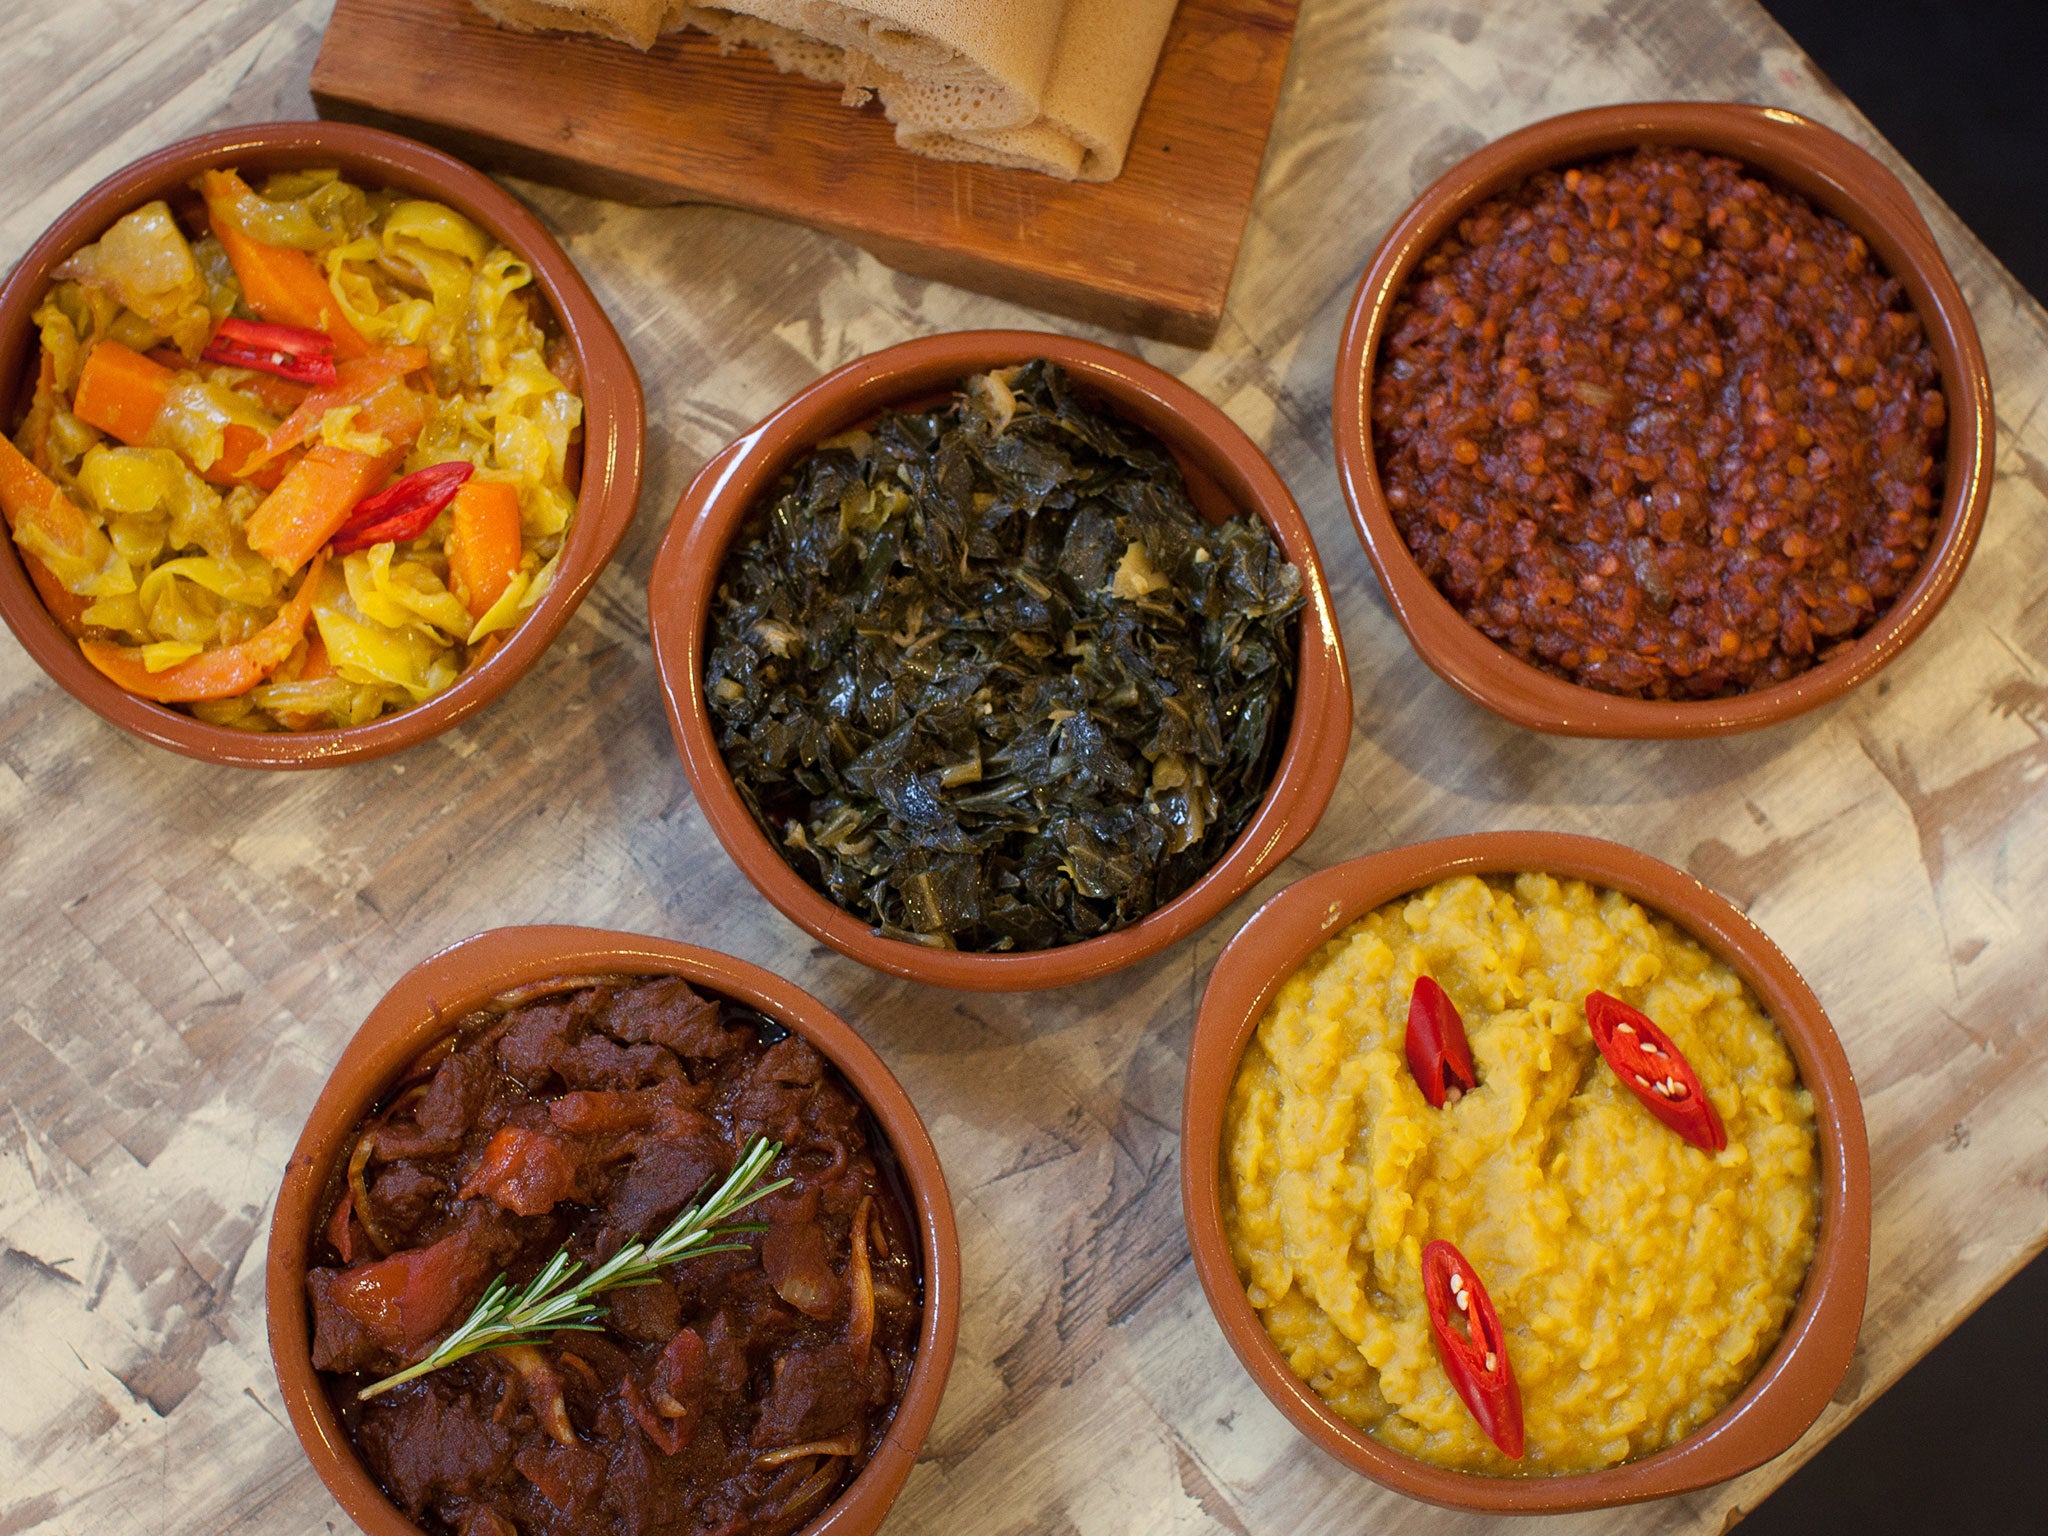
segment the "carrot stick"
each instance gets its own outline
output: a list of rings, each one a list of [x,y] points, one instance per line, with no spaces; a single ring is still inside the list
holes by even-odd
[[[176,380],[174,371],[116,341],[106,340],[95,345],[87,357],[73,398],[73,412],[82,420],[125,444],[142,444],[165,407]]]
[[[41,560],[22,550],[23,564],[45,607],[62,630],[73,639],[81,638],[89,630],[83,614],[93,605],[93,599],[70,593]]]
[[[89,663],[127,692],[159,702],[198,702],[237,697],[264,680],[288,659],[304,634],[325,562],[324,554],[315,559],[292,599],[264,629],[248,640],[207,652],[157,674],[148,671],[139,651],[101,641],[84,640],[79,643]]]
[[[507,482],[470,479],[457,491],[452,508],[452,532],[446,549],[453,589],[463,596],[471,616],[480,619],[502,595],[518,571],[523,551],[522,536],[517,488]]]
[[[255,396],[267,410],[281,418],[288,416],[300,406],[309,392],[309,386],[297,383],[260,371],[251,371],[237,386],[238,390]]]
[[[246,304],[263,320],[321,330],[334,342],[336,357],[343,360],[363,356],[369,345],[345,317],[318,265],[304,251],[267,244],[249,235],[231,223],[232,203],[251,192],[235,171],[215,169],[203,173],[200,190],[208,205],[212,231],[224,248],[240,284]]]
[[[0,514],[11,532],[28,522],[60,547],[98,565],[105,555],[105,539],[52,480],[17,450],[4,435],[0,435]],[[82,616],[95,599],[74,593],[29,548],[20,549],[25,568],[50,614],[64,631],[75,638],[87,630]]]
[[[137,353],[116,341],[97,342],[82,368],[72,407],[81,420],[125,444],[133,446],[148,444],[177,379],[176,373],[149,356]],[[283,477],[284,465],[268,463],[249,464],[264,445],[264,436],[252,427],[232,422],[224,425],[222,455],[201,474],[211,483],[227,486],[245,480],[267,490]]]
[[[415,347],[376,348],[361,358],[338,364],[336,383],[307,392],[289,416],[272,433],[265,447],[265,456],[277,456],[317,434],[327,411],[346,405],[364,403],[390,383],[427,366],[430,359],[426,349]]]
[[[11,441],[0,434],[0,512],[16,535],[26,523],[62,552],[96,568],[103,563],[110,549],[105,536],[51,479],[20,453]]]
[[[33,390],[30,406],[21,423],[20,433],[27,445],[26,454],[36,467],[48,474],[52,466],[51,432],[59,402],[56,359],[45,345],[40,350],[37,380]]]
[[[245,530],[250,547],[287,574],[299,568],[330,540],[360,500],[374,491],[407,450],[396,445],[384,454],[372,455],[321,443],[308,450],[250,516]]]
[[[421,396],[397,378],[389,378],[364,401],[352,424],[358,430],[378,435],[392,446],[375,456],[318,442],[298,461],[250,517],[246,529],[249,545],[285,572],[293,571],[334,536],[359,501],[372,492],[404,456],[425,425],[425,406]]]

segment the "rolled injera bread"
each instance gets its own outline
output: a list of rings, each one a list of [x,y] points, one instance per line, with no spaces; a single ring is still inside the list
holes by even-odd
[[[1068,0],[785,0],[731,0],[720,6],[684,5],[679,19],[728,40],[753,42],[775,54],[795,55],[792,39],[763,44],[732,22],[746,19],[771,24],[803,41],[840,50],[839,84],[880,93],[886,102],[913,101],[921,121],[969,129],[1019,127],[1037,118]],[[812,55],[801,71],[818,79],[822,64]]]
[[[735,46],[747,46],[765,53],[778,69],[785,73],[796,73],[819,82],[842,85],[845,103],[859,107],[872,97],[872,89],[854,85],[848,80],[845,51],[833,45],[822,43],[755,17],[683,3],[674,5],[674,28],[691,27],[717,37],[724,52]]]
[[[520,31],[552,30],[590,32],[628,43],[644,51],[651,47],[659,34],[678,25],[675,14],[684,8],[679,0],[471,0],[479,11],[499,22]]]
[[[1107,180],[1117,176],[1178,0],[732,0],[711,7],[686,0],[473,0],[481,10],[516,27],[593,31],[646,48],[658,31],[695,27],[728,44],[758,48],[782,70],[840,85],[850,105],[878,94],[903,146],[928,156],[1033,169],[1068,179]]]
[[[919,115],[916,104],[883,92],[901,145],[934,158],[976,161],[1038,170],[1067,179],[1107,181],[1118,175],[1179,0],[1069,0],[1037,121],[1010,129],[946,128]]]

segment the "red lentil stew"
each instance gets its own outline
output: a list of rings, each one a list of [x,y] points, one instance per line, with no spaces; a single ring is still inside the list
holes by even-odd
[[[474,1017],[419,1061],[361,1126],[307,1278],[314,1329],[313,1359],[349,1440],[395,1505],[433,1536],[583,1536],[654,1533],[785,1536],[812,1521],[875,1453],[910,1379],[922,1302],[915,1241],[888,1148],[861,1101],[808,1043],[745,1005],[699,994],[679,978],[549,982]],[[530,1344],[473,1355],[366,1400],[357,1394],[375,1378],[424,1358],[500,1275],[521,1286],[562,1247],[587,1268],[656,1231],[730,1172],[741,1148],[758,1136],[784,1147],[769,1175],[794,1181],[747,1210],[767,1230],[667,1267],[654,1283],[605,1292],[599,1332],[556,1332]]]
[[[1935,357],[1901,285],[1880,269],[1859,234],[1735,160],[1688,149],[1646,148],[1573,169],[1546,171],[1472,209],[1420,264],[1390,316],[1373,383],[1372,434],[1378,474],[1394,519],[1421,568],[1469,622],[1520,657],[1571,681],[1614,694],[1674,700],[1729,696],[1794,678],[1870,627],[1909,585],[1936,531],[1946,410]]]

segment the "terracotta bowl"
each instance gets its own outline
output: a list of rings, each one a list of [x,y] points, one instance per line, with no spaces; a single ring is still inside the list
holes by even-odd
[[[849,1026],[802,990],[756,966],[696,946],[612,932],[559,926],[497,929],[461,942],[429,958],[402,977],[365,1020],[322,1089],[287,1166],[271,1225],[267,1264],[268,1331],[271,1353],[289,1416],[317,1473],[351,1518],[370,1536],[420,1536],[419,1529],[389,1501],[351,1448],[311,1364],[305,1277],[317,1219],[353,1127],[421,1051],[468,1014],[504,991],[550,978],[603,974],[675,975],[751,1005],[804,1038],[826,1056],[865,1101],[893,1150],[910,1194],[922,1260],[924,1301],[915,1366],[893,1423],[874,1458],[817,1520],[804,1528],[805,1536],[867,1536],[877,1529],[906,1480],[939,1406],[955,1351],[962,1283],[954,1211],[941,1166],[922,1119],[889,1069]]]
[[[1789,1448],[1827,1405],[1851,1361],[1866,1298],[1871,1224],[1869,1160],[1860,1100],[1843,1050],[1818,1000],[1778,948],[1734,906],[1681,871],[1616,843],[1556,833],[1513,832],[1472,835],[1408,846],[1338,865],[1292,885],[1261,907],[1221,954],[1208,983],[1191,1044],[1182,1121],[1182,1197],[1195,1265],[1210,1305],[1230,1345],[1262,1391],[1310,1440],[1350,1468],[1402,1493],[1451,1508],[1488,1513],[1562,1512],[1612,1506],[1683,1493],[1745,1473]],[[1220,1162],[1225,1102],[1244,1050],[1278,987],[1325,939],[1370,911],[1450,875],[1542,871],[1621,891],[1688,932],[1736,970],[1777,1024],[1816,1103],[1823,1204],[1817,1248],[1795,1311],[1757,1375],[1722,1411],[1685,1440],[1651,1456],[1598,1472],[1527,1478],[1493,1477],[1436,1467],[1393,1450],[1341,1419],[1293,1371],[1266,1333],[1238,1275],[1221,1225]]]
[[[1461,162],[1431,186],[1389,232],[1362,279],[1347,320],[1336,371],[1333,433],[1341,480],[1359,533],[1397,618],[1424,661],[1457,690],[1515,723],[1540,731],[1590,737],[1663,738],[1727,734],[1770,725],[1833,699],[1877,673],[1927,626],[1961,576],[1978,536],[1993,481],[1994,407],[1984,354],[1967,306],[1924,219],[1901,182],[1869,153],[1829,129],[1786,110],[1712,102],[1627,104],[1564,114],[1513,132]],[[1917,577],[1872,628],[1837,655],[1791,680],[1728,699],[1677,702],[1623,698],[1571,683],[1525,662],[1469,624],[1417,566],[1387,507],[1377,474],[1369,424],[1375,356],[1389,316],[1413,269],[1472,206],[1547,168],[1569,165],[1646,144],[1694,147],[1742,159],[1856,230],[1906,289],[1938,359],[1948,410],[1945,492],[1938,528]]]
[[[652,640],[671,725],[688,776],[713,831],[747,876],[783,914],[831,946],[876,970],[955,989],[1014,991],[1054,987],[1106,975],[1163,949],[1197,929],[1280,865],[1321,818],[1341,774],[1351,723],[1350,688],[1342,645],[1312,535],[1284,483],[1257,447],[1221,410],[1172,377],[1134,357],[1091,342],[1035,331],[979,331],[920,338],[859,359],[816,382],[708,462],[685,491],[655,560],[649,594]],[[1054,949],[1013,955],[948,951],[883,937],[808,884],[782,858],[747,812],[716,745],[702,686],[711,603],[727,550],[753,506],[787,467],[821,440],[891,408],[942,398],[966,375],[1035,358],[1049,358],[1125,417],[1155,434],[1178,458],[1197,506],[1215,522],[1239,511],[1262,518],[1304,578],[1306,605],[1300,620],[1298,674],[1289,735],[1273,781],[1252,821],[1205,877],[1147,917],[1116,932]]]
[[[29,318],[49,289],[51,271],[129,211],[157,197],[173,195],[206,167],[234,164],[246,173],[335,165],[358,184],[399,189],[453,206],[525,260],[576,355],[584,382],[584,478],[556,580],[538,605],[497,651],[444,692],[420,705],[353,728],[257,734],[205,723],[186,713],[129,695],[94,669],[43,607],[11,540],[0,537],[0,612],[28,652],[66,690],[110,722],[163,747],[205,761],[259,768],[311,768],[380,757],[432,737],[493,702],[531,666],[567,622],[620,541],[637,503],[643,457],[644,409],[638,375],[618,335],[559,245],[517,200],[476,170],[422,144],[372,128],[323,122],[285,122],[228,129],[185,140],[127,166],[86,193],[25,254],[0,289],[0,423],[11,424],[21,390],[31,371],[36,337]]]

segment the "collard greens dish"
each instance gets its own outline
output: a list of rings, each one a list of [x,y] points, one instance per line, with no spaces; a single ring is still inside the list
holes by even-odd
[[[1056,365],[1041,361],[970,378],[943,408],[889,413],[803,457],[754,511],[727,558],[713,606],[705,688],[718,744],[743,800],[792,868],[839,905],[893,938],[977,951],[1036,951],[1115,931],[1176,897],[1215,864],[1258,809],[1286,736],[1293,696],[1302,577],[1261,522],[1240,516],[1212,524],[1197,511],[1175,459],[1154,437],[1085,399]]]

